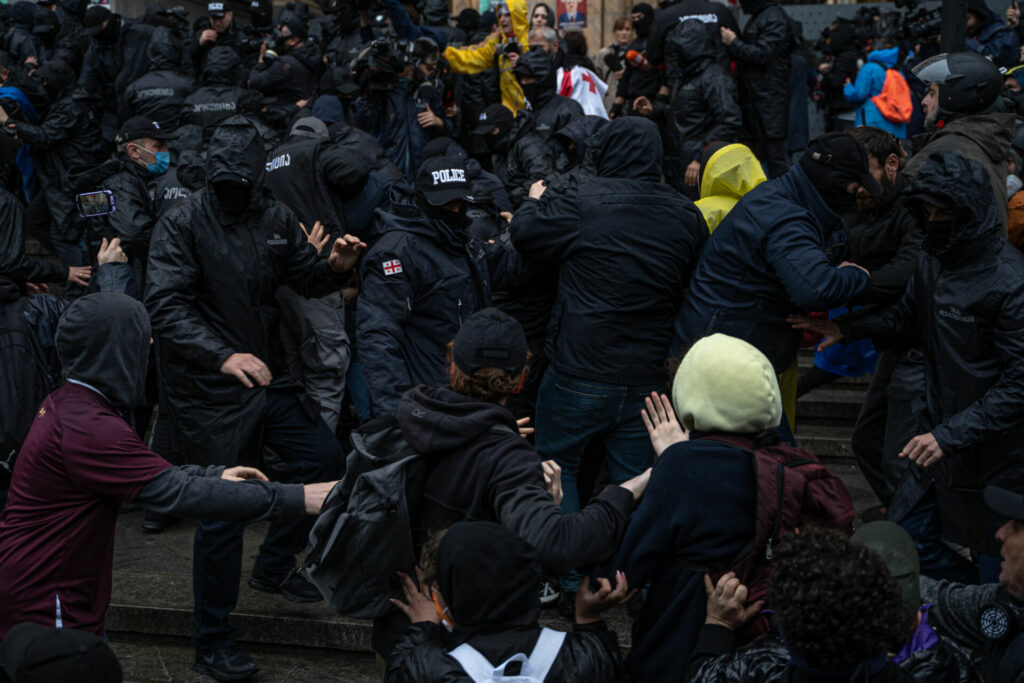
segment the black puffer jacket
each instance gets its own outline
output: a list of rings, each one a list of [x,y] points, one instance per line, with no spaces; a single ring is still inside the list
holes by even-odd
[[[707,0],[684,0],[658,12],[655,17],[648,42],[646,57],[656,66],[663,64],[667,37],[672,31],[685,21],[696,20],[704,24],[714,46],[716,61],[722,68],[728,70],[730,66],[731,58],[720,37],[720,27],[729,28],[738,34],[740,29],[735,17],[727,7],[720,3]]]
[[[1018,331],[1024,326],[1024,256],[1001,235],[995,204],[984,167],[950,152],[937,152],[918,171],[910,192],[947,197],[956,204],[959,219],[948,246],[939,248],[925,240],[925,251],[900,302],[882,310],[838,319],[845,336],[853,339],[908,330],[921,343],[926,355],[927,422],[945,456],[928,470],[935,477],[943,537],[981,552],[997,554],[1000,547],[993,534],[1004,521],[982,501],[981,490],[989,484],[1015,491],[1024,486],[1024,338]]]
[[[503,282],[513,271],[512,253],[496,245],[487,245],[462,232],[457,232],[440,221],[427,217],[416,203],[410,183],[400,183],[393,188],[390,209],[377,211],[379,237],[364,255],[360,265],[362,288],[357,309],[357,329],[364,374],[369,386],[375,417],[394,412],[400,397],[406,390],[421,384],[433,387],[446,385],[445,350],[467,316],[491,305],[492,282]]]
[[[735,142],[740,135],[741,121],[736,86],[730,75],[715,62],[714,46],[703,23],[691,20],[685,22],[670,34],[666,44],[665,64],[673,94],[671,118],[676,138],[676,145],[682,165],[697,160],[704,146],[711,141]]]
[[[200,77],[201,86],[185,98],[182,123],[198,125],[205,128],[235,113],[244,114],[257,112],[262,107],[264,98],[258,91],[241,87],[239,83],[241,62],[236,52],[229,47],[217,46],[210,50],[206,57]]]
[[[524,88],[524,92],[531,91],[532,99],[528,97],[531,110],[535,117],[534,132],[545,142],[557,131],[569,124],[574,118],[583,116],[584,112],[581,105],[573,99],[556,94],[556,68],[550,57],[541,50],[533,50],[520,57],[516,65],[516,74],[530,76],[536,79],[535,83]]]
[[[20,285],[26,282],[65,282],[68,272],[66,268],[56,267],[48,262],[29,257],[25,252],[23,232],[23,209],[19,200],[7,190],[0,187],[0,275],[6,276]]]
[[[35,57],[41,65],[44,59],[44,49],[40,42],[33,33],[36,11],[45,9],[27,0],[20,0],[9,7],[8,14],[8,27],[3,36],[3,43],[4,49],[10,56],[15,65],[19,67],[24,66],[26,58]]]
[[[588,115],[575,119],[566,126],[555,133],[552,137],[555,161],[555,170],[559,173],[566,173],[573,169],[578,169],[588,175],[596,175],[596,164],[593,158],[593,146],[598,134],[608,123],[607,119],[597,116]]]
[[[537,180],[552,177],[555,171],[553,153],[541,137],[535,133],[535,118],[529,111],[521,111],[516,119],[504,145],[492,155],[492,166],[494,173],[503,183],[513,207],[519,207],[528,196],[530,185]]]
[[[749,138],[758,140],[787,138],[788,131],[791,30],[791,21],[783,9],[773,0],[747,0],[742,3],[745,12],[752,15],[745,25],[742,33],[728,47],[729,53],[736,62],[741,107],[743,112],[744,133]]]
[[[149,44],[147,55],[149,65],[147,73],[127,86],[124,95],[125,110],[122,114],[122,120],[137,115],[144,115],[172,129],[177,127],[186,97],[195,90],[196,85],[192,78],[179,73],[182,57],[182,51],[179,38],[167,27],[159,27],[154,32]]]
[[[742,650],[708,659],[699,667],[690,679],[691,683],[780,683],[793,680],[794,670],[788,666],[792,655],[780,638],[769,636]],[[950,647],[940,640],[934,648],[915,652],[899,663],[897,671],[895,666],[888,667],[884,678],[876,676],[866,679],[869,683],[876,680],[881,680],[929,683],[967,683],[972,680],[971,670],[966,661],[961,661]]]
[[[615,120],[603,129],[595,149],[598,177],[565,176],[538,200],[527,199],[514,218],[510,231],[514,245],[527,261],[559,269],[559,283],[546,350],[555,370],[573,377],[631,386],[660,383],[664,378],[663,362],[668,356],[672,322],[682,300],[682,294],[708,235],[706,223],[692,202],[661,182],[661,139],[655,123],[639,117],[625,117]],[[607,275],[614,273],[615,286],[608,286]]]
[[[346,275],[334,276],[326,260],[320,258],[306,240],[293,213],[264,192],[265,150],[254,126],[243,117],[233,115],[217,127],[207,148],[206,186],[158,222],[152,241],[145,301],[152,320],[167,408],[179,451],[195,464],[230,464],[244,442],[255,435],[265,410],[265,390],[245,388],[236,378],[219,373],[221,365],[232,353],[251,353],[266,362],[274,378],[273,387],[292,386],[288,378],[280,329],[280,313],[274,292],[284,283],[305,296],[319,296],[339,288]],[[224,212],[210,185],[225,176],[245,179],[253,190],[249,211],[237,217]]]
[[[855,105],[846,98],[843,91],[847,80],[852,82],[856,77],[858,69],[858,53],[856,47],[855,27],[851,21],[840,19],[838,25],[829,31],[829,42],[825,49],[826,53],[832,56],[830,69],[822,75],[821,84],[826,109],[829,115],[853,111]]]
[[[318,46],[312,43],[306,43],[293,51],[287,52],[268,65],[266,62],[258,63],[253,67],[248,80],[248,86],[276,100],[279,104],[292,105],[300,100],[309,98],[314,92],[319,81],[321,66],[321,52]]]

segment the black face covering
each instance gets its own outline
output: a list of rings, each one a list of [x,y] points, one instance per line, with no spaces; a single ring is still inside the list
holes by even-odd
[[[529,84],[521,84],[525,96],[532,106],[537,107],[543,106],[541,103],[544,98],[545,90],[541,81],[537,80]]]
[[[217,201],[221,208],[228,214],[233,216],[242,215],[248,210],[251,198],[251,188],[245,184],[233,181],[219,181],[212,184]]]
[[[799,163],[829,208],[837,214],[842,215],[853,208],[856,203],[856,195],[846,191],[849,185],[858,180],[804,156],[800,159]]]
[[[925,244],[929,251],[933,253],[938,253],[946,250],[949,246],[955,225],[955,221],[951,219],[936,221],[928,221],[926,218],[923,222],[923,226],[925,233]]]
[[[417,193],[417,202],[424,214],[433,219],[441,222],[449,228],[458,233],[465,230],[467,223],[467,203],[463,201],[458,211],[451,211],[441,206],[432,206],[421,193]]]
[[[641,3],[633,6],[632,13],[636,14],[638,13],[643,15],[642,19],[634,22],[634,27],[637,37],[642,39],[649,36],[653,24],[654,16],[654,9],[649,4]]]
[[[120,18],[116,15],[111,15],[109,19],[106,27],[96,34],[95,38],[100,44],[107,45],[111,45],[115,43],[119,35],[120,23]]]

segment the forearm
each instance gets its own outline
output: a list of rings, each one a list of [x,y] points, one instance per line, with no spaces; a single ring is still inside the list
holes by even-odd
[[[304,490],[302,485],[248,480],[241,482],[228,481],[220,478],[224,468],[216,466],[202,468],[194,464],[169,469],[148,482],[134,500],[155,512],[170,516],[194,518],[213,518],[229,521],[300,520],[305,514]]]

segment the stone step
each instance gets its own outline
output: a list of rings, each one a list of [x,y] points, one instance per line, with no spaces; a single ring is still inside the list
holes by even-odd
[[[798,426],[804,420],[824,420],[842,421],[852,426],[858,416],[863,399],[863,391],[852,387],[843,388],[823,387],[812,391],[799,398],[797,402],[797,420]]]
[[[853,462],[851,439],[853,430],[851,426],[808,424],[801,424],[798,419],[796,438],[798,446],[814,454],[823,460],[837,462]]]

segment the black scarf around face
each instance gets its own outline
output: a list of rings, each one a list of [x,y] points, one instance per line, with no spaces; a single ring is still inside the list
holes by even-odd
[[[417,192],[416,199],[419,208],[429,217],[442,223],[448,228],[455,232],[456,236],[464,233],[467,222],[466,218],[467,208],[467,204],[464,200],[459,211],[451,211],[441,206],[432,206],[421,193]]]
[[[813,160],[804,155],[799,161],[801,166],[828,207],[837,214],[842,215],[852,209],[856,203],[856,195],[846,191],[849,185],[857,180],[826,165]]]
[[[439,589],[455,622],[453,632],[445,637],[447,647],[453,648],[477,634],[491,633],[536,626],[540,611],[538,587],[542,577],[537,551],[510,529],[492,522],[461,522],[450,527],[440,542],[436,556],[436,573]]]
[[[113,13],[109,18],[106,27],[96,34],[95,38],[101,45],[112,45],[118,40],[121,25],[120,16]]]

